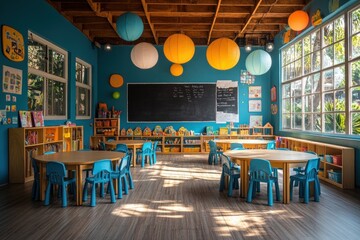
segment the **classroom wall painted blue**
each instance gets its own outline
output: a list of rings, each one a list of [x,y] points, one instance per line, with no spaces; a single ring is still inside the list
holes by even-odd
[[[281,92],[280,83],[281,79],[280,58],[280,48],[284,46],[282,39],[282,32],[275,37],[275,48],[273,52],[272,51],[273,67],[271,73],[271,77],[272,83],[270,84],[277,86],[277,91],[278,99],[276,103],[279,107],[279,113],[271,116],[271,121],[274,125],[275,135],[292,137],[338,145],[353,147],[355,150],[355,183],[358,188],[360,185],[360,138],[355,136],[343,135],[320,134],[308,133],[304,131],[282,131],[281,128],[280,116],[281,112],[281,100]],[[306,7],[306,11],[311,15],[316,12],[317,9],[320,9],[323,19],[323,24],[326,24],[326,21],[342,12],[355,6],[360,1],[353,0],[349,1],[340,1],[340,8],[331,14],[328,8],[328,1],[313,1]],[[297,36],[293,41],[297,41],[299,39],[305,34],[313,30],[315,27],[309,27]]]
[[[116,46],[110,51],[99,50],[99,73],[98,98],[99,102],[106,102],[109,108],[114,108],[122,111],[121,116],[121,128],[134,128],[139,126],[143,129],[148,126],[153,130],[156,125],[160,125],[163,129],[170,125],[176,130],[183,126],[189,130],[193,130],[198,133],[204,132],[205,126],[213,126],[215,131],[220,127],[226,126],[226,124],[216,124],[216,122],[171,122],[139,123],[127,122],[127,83],[144,83],[148,82],[159,83],[177,83],[200,82],[216,83],[219,80],[230,80],[239,82],[239,91],[238,95],[239,103],[239,122],[234,124],[249,124],[248,97],[248,89],[249,85],[240,83],[240,70],[245,70],[245,60],[248,54],[242,48],[240,59],[237,65],[232,69],[225,71],[216,70],[209,65],[206,59],[206,46],[197,46],[194,57],[187,63],[183,64],[184,71],[182,75],[178,77],[172,76],[170,72],[171,63],[165,58],[163,51],[163,46],[156,46],[160,57],[158,62],[152,69],[143,70],[136,67],[132,62],[130,58],[132,46]],[[262,86],[262,112],[251,113],[251,115],[263,115],[263,124],[270,122],[270,109],[269,107],[270,95],[269,91],[270,87],[270,71],[262,76],[257,76],[253,86]],[[115,73],[123,76],[124,80],[124,85],[118,89],[112,88],[109,84],[109,77]],[[120,91],[120,99],[113,99],[111,94],[115,91]]]
[[[95,90],[97,86],[97,50],[85,36],[67,20],[45,1],[39,0],[14,0],[10,1],[0,1],[0,24],[11,26],[23,35],[25,44],[25,52],[27,52],[27,43],[28,29],[43,38],[68,51],[69,55],[69,60],[68,65],[69,69],[68,74],[69,79],[68,100],[68,120],[84,127],[84,138],[85,146],[89,148],[89,138],[92,133],[91,120],[75,120],[75,58],[77,57],[87,62],[92,65],[93,83]],[[25,56],[25,60],[21,62],[15,62],[8,60],[1,52],[0,57],[0,72],[2,77],[3,71],[3,65],[23,70],[23,82],[21,95],[11,94],[9,95],[18,97],[16,103],[12,102],[5,102],[6,93],[2,93],[2,86],[0,93],[0,109],[5,109],[5,105],[12,105],[16,104],[17,112],[8,112],[7,117],[18,117],[18,110],[28,110],[27,105],[27,53]],[[14,124],[4,125],[0,125],[0,185],[8,183],[8,129],[19,126]],[[59,120],[57,121],[45,121],[45,126],[64,124],[66,120]],[[93,91],[94,103],[97,96],[97,91]]]

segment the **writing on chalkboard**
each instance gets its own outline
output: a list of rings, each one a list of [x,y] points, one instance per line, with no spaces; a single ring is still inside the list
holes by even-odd
[[[216,111],[216,89],[215,84],[195,84],[191,83],[181,84],[128,84],[128,122],[167,121],[215,121]]]
[[[238,112],[238,85],[236,81],[218,81],[217,83],[216,92],[217,90],[216,97],[216,121],[219,122],[238,122],[239,117]]]

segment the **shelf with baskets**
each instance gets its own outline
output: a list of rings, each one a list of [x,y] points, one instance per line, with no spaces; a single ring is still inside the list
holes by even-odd
[[[118,118],[95,118],[94,121],[94,136],[120,136],[120,119]]]
[[[66,126],[64,127],[63,128],[63,151],[67,152],[68,151],[75,151],[82,150],[83,148],[83,126]]]
[[[198,153],[202,152],[202,137],[200,136],[183,136],[182,144],[183,144],[182,148],[182,152],[187,153],[191,152]]]
[[[280,147],[285,147],[292,150],[299,151],[312,151],[317,153],[320,158],[320,163],[319,178],[322,180],[344,189],[351,189],[355,187],[355,170],[354,149],[349,147],[305,140],[285,137],[278,137],[280,141]]]

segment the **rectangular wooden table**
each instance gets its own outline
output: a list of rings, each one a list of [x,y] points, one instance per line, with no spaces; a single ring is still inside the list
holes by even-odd
[[[248,172],[250,164],[251,159],[257,158],[269,160],[272,167],[282,169],[283,171],[283,203],[287,204],[290,203],[290,168],[305,166],[308,160],[312,159],[317,158],[317,155],[312,154],[304,152],[278,150],[256,149],[251,150],[230,150],[225,152],[224,154],[230,157],[232,161],[240,166],[241,191],[241,197],[247,197],[248,187],[249,181],[248,176]]]
[[[71,152],[60,152],[52,154],[33,156],[39,165],[40,177],[40,200],[44,201],[47,181],[46,180],[46,163],[50,161],[56,161],[61,162],[65,164],[67,170],[76,170],[76,205],[82,205],[82,196],[83,186],[82,182],[83,178],[82,174],[84,170],[88,169],[92,169],[94,162],[105,159],[110,159],[113,163],[114,167],[116,167],[117,162],[126,155],[124,153],[108,151],[75,151]]]
[[[105,145],[110,148],[113,149],[115,148],[117,144],[126,144],[129,149],[130,147],[133,151],[133,160],[132,158],[133,164],[132,164],[135,168],[136,164],[137,157],[136,153],[136,149],[141,148],[146,141],[144,140],[116,140],[112,141],[109,141],[105,142]]]

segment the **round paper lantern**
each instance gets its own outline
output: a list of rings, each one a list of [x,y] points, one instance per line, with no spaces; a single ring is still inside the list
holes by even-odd
[[[173,63],[182,64],[187,62],[191,60],[194,55],[195,51],[195,46],[192,40],[187,36],[183,34],[173,34],[166,39],[163,50],[166,58],[171,62]]]
[[[113,91],[112,97],[115,99],[119,99],[120,95],[121,94],[117,91],[115,91],[114,93]]]
[[[240,50],[238,46],[234,41],[227,38],[219,38],[211,43],[208,47],[206,53],[206,57],[209,64],[209,65],[218,70],[227,70],[233,68],[238,62],[240,58]]]
[[[147,69],[151,68],[156,65],[156,64],[158,60],[158,52],[156,48],[151,44],[149,43],[143,42],[134,46],[131,52],[131,59],[134,65],[141,69]]]
[[[173,76],[178,76],[182,75],[183,71],[183,66],[179,64],[172,64],[170,68],[170,71]]]
[[[111,86],[115,88],[118,88],[122,86],[124,81],[123,82],[123,77],[121,75],[117,74],[112,74],[110,78],[110,82],[109,80]]]
[[[119,16],[116,22],[116,28],[117,32],[120,36],[120,37],[126,41],[133,41],[139,38],[142,34],[144,29],[144,25],[140,17],[134,13],[128,12]]]
[[[301,10],[297,10],[290,15],[288,19],[288,24],[291,29],[295,31],[300,31],[306,28],[308,24],[309,20],[309,16],[308,16],[307,12]]]
[[[271,56],[265,51],[263,50],[255,50],[248,55],[245,62],[247,70],[248,71],[253,75],[261,75],[265,73],[271,68],[272,62]]]

